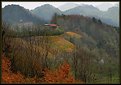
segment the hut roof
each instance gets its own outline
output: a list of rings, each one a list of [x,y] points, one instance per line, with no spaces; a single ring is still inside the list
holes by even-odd
[[[58,26],[55,24],[45,24],[45,26]]]

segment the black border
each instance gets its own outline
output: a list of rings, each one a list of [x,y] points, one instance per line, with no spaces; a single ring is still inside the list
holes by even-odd
[[[1,22],[0,20],[0,25],[1,27],[2,25],[2,2],[73,2],[71,1],[76,2],[119,2],[119,41],[120,39],[119,44],[119,55],[120,59],[119,57],[120,66],[119,64],[120,72],[120,85],[121,83],[121,51],[120,53],[121,49],[120,51],[121,47],[121,20],[120,22],[121,16],[121,12],[120,14],[121,10],[120,12],[121,6],[120,7],[121,3],[120,1],[121,1],[121,0],[33,0],[34,1],[30,0],[1,0],[0,2],[1,6],[1,10],[0,8],[1,14],[0,18]],[[2,36],[1,33],[2,35],[1,28],[0,26],[0,54],[1,56],[0,57],[0,61],[1,61],[2,51],[2,43],[1,38],[2,40]],[[2,71],[1,66],[1,62],[0,63],[0,71]],[[1,73],[0,76],[0,80],[1,78],[2,72],[0,72]],[[1,84],[1,79],[0,82]]]

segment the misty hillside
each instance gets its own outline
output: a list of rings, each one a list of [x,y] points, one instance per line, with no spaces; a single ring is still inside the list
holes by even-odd
[[[98,10],[96,7],[95,7],[91,5],[81,5],[83,6],[79,6],[71,9],[64,12],[64,14],[69,15],[74,14],[78,14],[88,16],[95,16],[99,14],[100,14],[99,8]]]
[[[67,3],[58,7],[61,11],[65,11],[73,8],[79,6],[79,4],[71,3]]]
[[[95,6],[102,11],[107,11],[109,7],[110,8],[113,7],[113,4],[107,3],[103,3]]]
[[[91,5],[81,5],[83,6],[79,6],[65,11],[64,14],[69,15],[75,14],[87,16],[92,17],[96,17],[97,19],[101,19],[104,23],[115,26],[119,26],[119,8],[114,6],[114,7],[109,8],[108,11],[101,11],[97,8]]]
[[[91,5],[87,5],[83,4],[84,5],[72,4],[74,3],[68,4],[68,3],[64,5],[59,7],[59,9],[51,5],[47,4],[41,6],[34,9],[30,11],[18,5],[9,5],[3,8],[2,11],[2,20],[5,21],[12,23],[28,22],[37,23],[46,23],[42,20],[45,20],[46,22],[50,22],[55,13],[61,15],[61,14],[70,15],[76,14],[90,17],[94,17],[101,20],[103,22],[107,24],[112,25],[118,27],[119,27],[119,8],[118,6],[114,6],[110,8],[106,11],[102,11],[98,9],[98,8]],[[9,17],[11,15],[15,17]],[[62,9],[67,11],[60,11],[63,10]],[[59,10],[60,9],[62,10]],[[10,15],[9,14],[10,12]]]
[[[118,50],[119,40],[119,36],[118,36],[119,34],[116,29],[115,29],[111,26],[107,25],[103,23],[102,22],[102,21],[93,17],[93,18],[81,16],[79,15],[71,15],[65,16],[67,15],[64,15],[60,16],[56,16],[56,20],[57,20],[56,23],[63,27],[65,30],[66,31],[72,31],[78,33],[82,35],[83,33],[83,39],[80,40],[82,41],[75,41],[75,43],[79,44],[80,45],[85,46],[89,48],[90,48],[90,50],[98,49],[99,50],[98,54],[103,49],[109,57],[110,56],[116,57],[118,56],[118,52],[117,48]],[[72,38],[72,42],[74,42],[73,39]],[[54,21],[55,19],[51,20]],[[80,44],[81,43],[83,44]]]
[[[46,22],[42,19],[34,15],[28,10],[18,5],[7,5],[9,6],[5,6],[2,10],[2,20],[6,22],[12,23],[16,24],[14,23],[26,23],[24,22],[29,23],[37,23],[42,24]]]
[[[32,13],[40,17],[40,18],[44,18],[44,20],[49,21],[51,20],[52,16],[54,16],[55,13],[59,14],[63,14],[62,13],[59,9],[54,7],[54,6],[48,4],[44,4],[46,5],[43,5],[34,9],[35,10],[31,10]]]
[[[104,12],[104,16],[103,14],[102,18],[106,18],[111,19],[112,23],[113,21],[112,25],[117,26],[119,26],[119,7],[112,7],[107,10],[109,11]]]

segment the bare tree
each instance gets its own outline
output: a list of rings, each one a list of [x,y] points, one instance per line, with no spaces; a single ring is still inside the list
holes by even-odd
[[[73,64],[72,63],[73,67],[75,76],[76,79],[80,79],[84,81],[86,83],[91,81],[95,79],[95,75],[93,71],[92,70],[92,66],[91,68],[92,64],[92,58],[91,60],[92,57],[93,56],[82,48],[80,47],[76,47],[76,49],[74,53],[72,58]]]

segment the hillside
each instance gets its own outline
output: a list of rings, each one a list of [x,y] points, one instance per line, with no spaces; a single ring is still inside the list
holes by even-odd
[[[71,37],[79,39],[83,37],[82,36],[74,32],[67,32],[63,34],[65,35],[63,36]]]
[[[22,73],[26,73],[26,71],[22,69],[25,68],[23,67],[27,68],[29,64],[30,64],[35,61],[36,61],[37,64],[41,66],[42,65],[41,62],[38,62],[40,61],[35,59],[41,58],[40,59],[46,55],[47,53],[47,57],[50,59],[55,59],[53,58],[57,56],[61,53],[62,54],[68,52],[66,53],[70,53],[74,50],[75,46],[71,43],[63,38],[64,37],[58,36],[44,36],[46,37],[39,36],[35,36],[37,37],[23,38],[12,38],[6,41],[6,42],[10,42],[9,44],[11,45],[11,49],[10,47],[11,51],[9,52],[13,52],[14,56],[12,57],[17,56],[14,59],[14,61],[16,69],[19,69]],[[28,70],[31,70],[29,67]],[[24,64],[22,64],[23,62]],[[26,65],[24,65],[25,63]],[[30,60],[27,60],[28,59]],[[26,60],[26,63],[25,62]]]
[[[112,21],[112,25],[115,26],[119,26],[119,7],[112,7],[110,8],[105,12],[103,13],[103,17],[100,17],[105,19],[106,19],[106,18],[111,20],[108,21]],[[107,22],[103,20],[105,23]],[[110,24],[109,22],[108,24]],[[114,13],[116,14],[113,14]]]
[[[119,35],[115,28],[114,28],[111,26],[105,24],[100,21],[100,20],[93,18],[86,17],[78,15],[71,15],[65,16],[61,15],[63,16],[58,16],[57,21],[56,20],[57,24],[58,24],[68,32],[69,31],[75,32],[82,35],[83,36],[81,42],[79,39],[78,44],[82,43],[88,46],[92,49],[98,48],[100,49],[104,49],[110,57],[111,56],[116,56],[114,57],[118,56],[118,50],[115,49],[118,49],[118,45],[116,44],[119,44],[119,38],[118,34]],[[76,42],[77,44],[77,41]]]
[[[64,35],[65,39],[66,39],[75,45],[75,48],[79,50],[77,52],[76,56],[77,55],[75,59],[77,59],[76,62],[78,61],[78,70],[84,71],[86,71],[80,68],[84,66],[88,67],[86,68],[88,69],[93,67],[98,70],[93,70],[92,72],[97,75],[97,77],[101,77],[101,79],[99,78],[99,79],[97,78],[97,83],[102,82],[107,82],[106,77],[107,78],[110,78],[112,82],[118,82],[119,80],[118,72],[119,68],[119,32],[112,26],[108,25],[104,23],[99,19],[87,17],[79,15],[64,15],[60,16],[56,16],[56,20],[55,21],[53,20],[55,19],[51,20],[55,22],[63,28],[64,28],[65,32],[66,32]],[[71,32],[74,32],[81,35],[82,36],[81,38],[69,37],[66,35],[71,35],[75,34]],[[83,72],[81,73],[79,77],[85,73]],[[110,77],[108,77],[108,73],[110,72]],[[115,67],[111,67],[114,65],[115,65]],[[109,67],[110,69],[112,71],[109,71]],[[52,23],[54,22],[50,22]],[[106,81],[104,81],[105,79]],[[102,69],[104,70],[101,70]]]
[[[50,37],[51,41],[51,45],[52,49],[58,49],[60,53],[61,51],[64,52],[73,52],[73,51],[75,47],[72,43],[66,40],[62,37],[58,36],[52,36]]]
[[[69,4],[74,6],[71,8],[67,6],[62,6],[68,9],[64,13],[57,8],[49,4],[44,4],[30,11],[18,5],[9,5],[5,6],[2,10],[2,41],[1,39],[2,45],[2,83],[40,83],[81,83],[89,84],[104,83],[108,84],[111,83],[119,83],[120,78],[119,73],[120,75],[119,68],[120,64],[119,59],[120,59],[119,50],[119,27],[115,26],[119,22],[116,22],[119,17],[118,12],[119,7],[112,7],[107,10],[109,11],[102,11],[92,5],[88,5],[84,4],[83,5],[75,6],[78,4]],[[116,12],[115,14],[112,12]]]
[[[72,14],[87,16],[92,17],[96,17],[97,19],[101,19],[101,21],[107,24],[119,27],[119,7],[115,7],[115,6],[110,8],[106,11],[102,11],[95,7],[90,5],[81,5],[83,6],[78,6],[74,8],[64,11],[64,14],[67,15],[74,15]],[[114,13],[116,14],[113,14]]]
[[[63,37],[60,35],[61,36],[57,35],[59,36],[53,36],[43,37],[48,40],[49,47],[49,51],[53,56],[57,54],[59,53],[57,52],[63,52],[61,53],[66,52],[72,52],[73,51],[75,47],[72,43],[67,40],[63,39],[65,38]],[[37,36],[35,37],[30,37],[32,38],[30,39],[35,41],[32,41],[32,45],[33,43],[36,47],[36,45],[40,47],[38,48],[42,48],[41,44],[42,45],[41,43],[43,38],[42,36]],[[28,41],[30,40],[28,39],[24,39]]]
[[[3,54],[2,55],[2,59],[1,57],[2,61],[2,74],[1,83],[4,84],[14,84],[12,83],[20,84],[24,84],[22,83],[27,84],[37,84],[46,82],[47,83],[53,83],[57,82],[57,83],[61,82],[68,83],[78,83],[76,82],[81,83],[85,83],[81,81],[77,81],[72,77],[73,76],[69,74],[70,72],[70,65],[66,62],[62,63],[64,64],[62,65],[55,70],[56,71],[50,70],[48,70],[44,72],[44,76],[43,78],[39,78],[35,76],[33,77],[27,77],[20,72],[18,70],[16,73],[11,70],[12,65],[10,64],[12,63],[10,59]],[[64,76],[61,76],[61,77],[57,75],[61,75],[60,74]],[[65,68],[67,68],[68,66],[69,70]],[[65,76],[65,75],[69,77],[68,78],[66,77]],[[63,74],[61,73],[64,73],[64,75]]]
[[[97,8],[92,6],[93,5],[81,5],[83,6],[79,6],[65,11],[64,14],[68,15],[77,14],[87,16],[95,16],[99,14],[100,14],[99,8],[98,10]]]
[[[25,8],[18,5],[8,5],[3,8],[2,9],[2,21],[13,24],[17,23],[15,24],[20,23],[33,23],[36,24],[34,23],[38,24],[36,23],[42,24],[46,22],[41,18],[38,17],[33,14],[27,9],[25,9]]]
[[[26,9],[18,5],[10,5],[6,6],[3,8],[2,9],[2,20],[6,22],[13,23],[30,23],[39,24],[50,23],[51,20],[55,13],[59,15],[63,14],[68,15],[73,15],[73,14],[86,16],[90,17],[94,17],[101,20],[103,22],[109,25],[113,25],[114,26],[119,27],[119,8],[118,6],[114,6],[110,7],[107,11],[102,11],[98,9],[98,8],[91,5],[87,5],[85,4],[81,5],[70,3],[68,3],[64,5],[57,8],[51,5],[47,4],[41,5],[43,6],[36,7],[35,9],[31,10]],[[63,8],[64,11],[61,11],[62,9]],[[8,17],[10,16],[15,16],[13,17]],[[19,12],[16,12],[17,11]],[[113,14],[114,13],[116,14]]]
[[[38,54],[38,51],[35,50],[38,50],[44,53],[44,47],[40,45],[42,45],[42,42],[44,46],[45,43],[47,42],[44,43],[41,41],[43,38],[42,36],[35,36],[37,37],[25,38],[26,39],[22,38],[24,39],[18,38],[14,38],[10,40],[12,40],[11,47],[16,47],[13,49],[15,49],[19,46],[18,50],[15,51],[18,52],[16,51],[20,52],[20,50],[22,50],[21,53],[22,51],[24,52],[20,54],[25,54],[26,56],[26,54],[25,50],[29,52],[31,52],[31,51],[36,54]],[[72,43],[67,40],[65,40],[63,36],[49,36],[44,38],[46,39],[48,40],[49,47],[50,45],[49,50],[49,55],[47,56],[51,57],[56,54],[58,54],[53,51],[66,52],[72,52],[73,51],[75,47]],[[31,44],[29,43],[31,39],[32,40],[34,41],[31,41]]]
[[[107,11],[109,9],[107,8],[113,7],[113,4],[107,3],[103,3],[95,6],[96,7],[102,11]]]
[[[64,4],[58,7],[61,11],[65,11],[73,8],[79,6],[79,4],[71,3],[67,3],[65,4]]]
[[[54,7],[54,6],[48,4],[44,4],[46,5],[43,5],[32,10],[31,11],[32,13],[40,17],[41,18],[42,18],[47,21],[50,21],[52,17],[53,17],[55,13],[59,14],[63,14],[62,13],[59,9]]]

